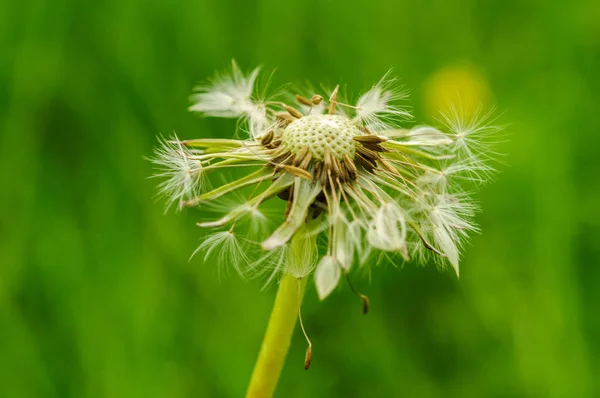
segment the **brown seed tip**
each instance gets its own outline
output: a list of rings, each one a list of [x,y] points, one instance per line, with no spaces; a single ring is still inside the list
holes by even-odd
[[[261,138],[261,144],[264,146],[270,144],[274,137],[274,132],[271,130]]]
[[[312,104],[314,105],[318,105],[322,102],[323,98],[322,96],[318,95],[313,95],[311,99]]]
[[[301,112],[294,108],[290,106],[286,105],[284,105],[285,110],[291,115],[295,117],[296,118],[301,118],[304,116]]]
[[[363,314],[365,314],[365,315],[369,312],[370,306],[370,302],[367,296],[361,294],[360,296],[363,302]]]
[[[308,106],[312,107],[313,105],[313,103],[309,100],[300,95],[296,95],[296,99],[298,103]]]
[[[357,136],[353,137],[354,140],[361,143],[374,144],[379,144],[388,140],[387,137],[380,136],[376,135],[360,135],[362,136]]]
[[[290,113],[284,112],[276,112],[275,115],[280,123],[285,126],[296,120],[297,119],[289,114]]]
[[[286,165],[283,167],[285,171],[295,176],[303,178],[308,180],[312,180],[312,175],[307,171],[298,167]]]
[[[179,203],[179,208],[181,209],[186,207],[190,207],[197,206],[200,202],[201,201],[197,198],[195,198],[188,200],[184,200]]]
[[[310,344],[307,349],[305,354],[304,369],[307,370],[308,370],[311,364],[312,360],[312,347]]]
[[[396,176],[400,176],[401,175],[400,173],[396,168],[392,166],[392,164],[387,161],[383,159],[380,159],[380,163],[383,169]]]

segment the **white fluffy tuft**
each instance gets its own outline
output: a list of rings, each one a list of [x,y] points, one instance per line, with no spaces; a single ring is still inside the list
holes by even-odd
[[[355,120],[364,123],[370,130],[377,132],[389,129],[399,121],[412,118],[412,115],[405,109],[395,104],[395,102],[407,99],[409,94],[397,86],[397,80],[393,78],[389,78],[389,71],[378,83],[360,97],[356,105],[356,115]]]
[[[195,159],[193,152],[182,145],[175,134],[170,140],[160,139],[161,145],[155,149],[155,156],[150,160],[156,165],[158,172],[153,176],[165,179],[158,186],[159,194],[167,198],[167,209],[174,204],[178,204],[182,201],[193,197],[199,194],[203,187],[203,166],[200,160]]]
[[[240,276],[247,276],[244,267],[248,264],[249,260],[247,253],[247,242],[243,241],[233,230],[216,232],[208,236],[194,252],[191,257],[200,252],[204,253],[204,261],[206,262],[212,256],[219,259],[218,263],[224,266],[232,266]]]
[[[195,88],[196,93],[189,97],[193,103],[188,109],[193,112],[197,112],[206,116],[230,118],[243,117],[248,120],[248,126],[251,136],[255,137],[261,135],[267,123],[266,108],[264,104],[253,97],[255,82],[261,68],[255,68],[247,77],[243,74],[236,62],[232,60],[232,67],[231,72],[219,75],[208,85],[200,85]]]

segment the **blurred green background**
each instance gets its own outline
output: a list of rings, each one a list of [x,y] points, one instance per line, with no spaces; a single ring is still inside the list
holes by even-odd
[[[163,202],[157,202],[151,164],[143,158],[151,155],[158,133],[188,138],[231,135],[234,121],[200,119],[185,111],[193,84],[228,66],[234,56],[245,70],[262,63],[267,70],[278,68],[274,84],[304,80],[346,83],[350,92],[365,90],[391,67],[411,91],[416,120],[432,122],[431,107],[449,90],[468,97],[471,90],[504,112],[498,121],[509,126],[499,150],[506,153],[497,180],[476,195],[485,211],[477,217],[484,234],[475,237],[463,260],[460,282],[449,272],[441,273],[433,266],[382,267],[369,278],[355,277],[354,283],[372,299],[372,313],[362,317],[358,300],[345,286],[321,304],[311,283],[304,304],[305,323],[314,343],[313,367],[306,373],[302,367],[305,344],[297,329],[277,395],[283,397],[600,397],[600,195],[598,151],[600,147],[600,2],[490,1],[275,1],[7,0],[0,3],[0,397],[241,397],[246,389],[276,289],[261,291],[262,281],[243,282],[235,275],[219,279],[215,265],[188,258],[203,236],[195,225],[199,211],[163,214]]]

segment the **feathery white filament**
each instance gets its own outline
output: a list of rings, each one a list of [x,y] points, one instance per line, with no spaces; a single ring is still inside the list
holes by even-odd
[[[217,76],[210,85],[199,85],[194,89],[198,92],[190,97],[193,103],[189,108],[190,111],[201,113],[206,116],[232,118],[243,116],[248,119],[249,129],[252,136],[259,136],[267,123],[266,108],[262,102],[253,100],[254,85],[259,72],[261,68],[256,68],[251,72],[249,76],[245,76],[236,63],[232,60],[232,69],[230,73]]]
[[[487,161],[494,160],[499,155],[491,149],[497,141],[497,134],[501,129],[500,127],[488,124],[493,118],[493,109],[485,114],[480,107],[474,114],[467,118],[462,115],[463,111],[459,108],[452,108],[449,110],[441,112],[442,121],[449,130],[449,135],[454,141],[453,151],[461,157],[468,159],[472,163],[484,163]]]
[[[388,129],[399,121],[405,119],[409,119],[413,116],[407,110],[400,107],[395,103],[408,97],[407,93],[396,87],[396,80],[388,78],[389,71],[378,83],[360,97],[356,105],[356,115],[355,120],[362,122],[370,129],[375,132],[383,131]]]
[[[171,140],[162,139],[161,145],[155,149],[155,156],[150,160],[157,166],[158,172],[154,175],[164,179],[159,185],[159,194],[167,198],[167,208],[174,204],[193,197],[199,194],[203,186],[203,167],[201,161],[194,158],[194,154],[180,143],[177,136],[173,136]]]
[[[249,262],[246,249],[247,245],[232,231],[220,231],[212,234],[208,236],[194,252],[191,257],[200,252],[204,253],[204,261],[206,262],[212,256],[219,260],[219,264],[233,267],[240,276],[245,276],[244,268]]]

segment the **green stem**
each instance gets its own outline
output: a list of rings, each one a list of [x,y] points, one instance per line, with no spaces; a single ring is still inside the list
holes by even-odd
[[[291,275],[285,275],[281,281],[279,287],[262,345],[247,392],[246,398],[268,398],[273,396],[280,375],[286,358],[295,326],[298,316],[298,309],[304,293],[307,277],[299,279]]]

